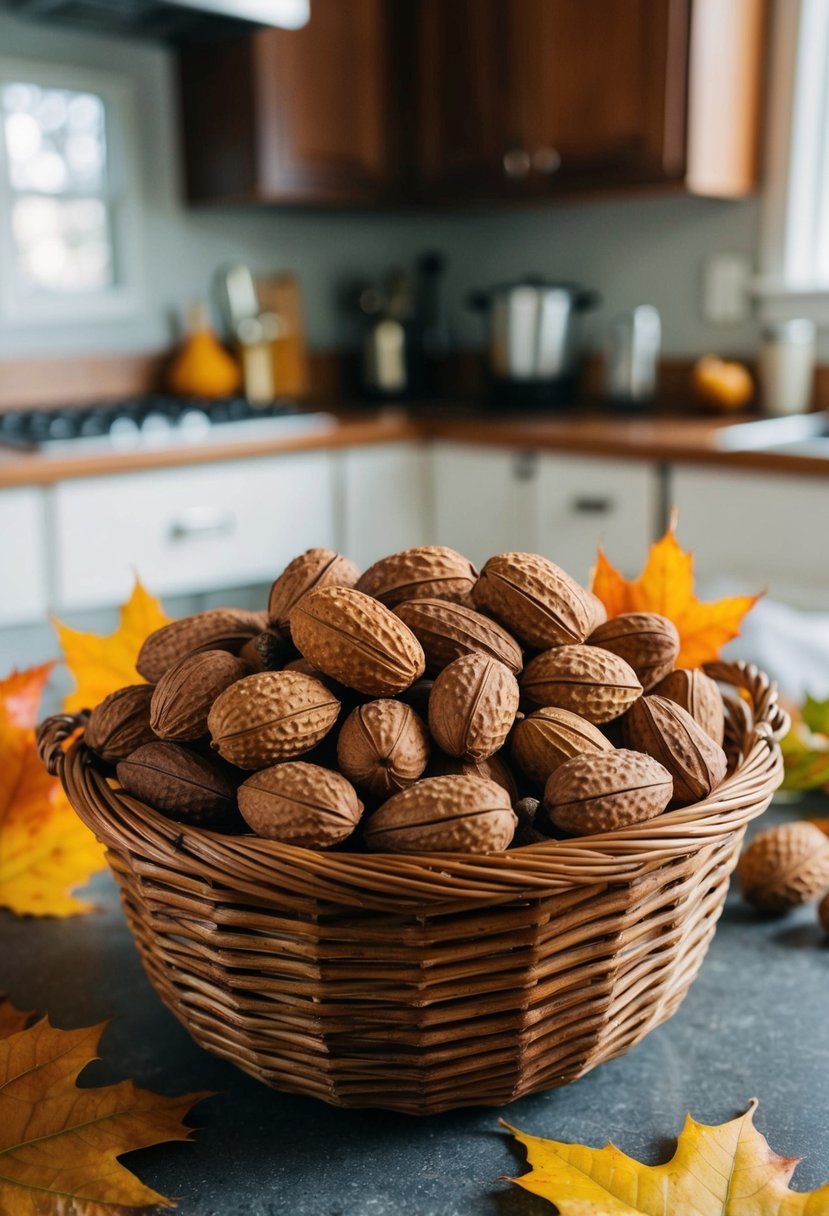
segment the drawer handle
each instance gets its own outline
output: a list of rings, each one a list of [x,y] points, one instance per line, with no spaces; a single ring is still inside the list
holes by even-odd
[[[575,513],[582,514],[600,515],[609,514],[614,508],[614,502],[612,499],[603,497],[588,497],[586,496],[573,499],[571,505],[571,511]]]
[[[234,532],[236,523],[235,516],[230,512],[211,507],[195,507],[187,510],[170,525],[169,535],[172,540],[177,541],[212,535],[225,535]]]

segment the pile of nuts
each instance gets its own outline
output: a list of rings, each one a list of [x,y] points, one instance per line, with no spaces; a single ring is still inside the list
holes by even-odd
[[[327,549],[312,549],[292,561],[272,586],[266,614],[218,608],[174,621],[147,637],[136,664],[147,683],[120,689],[91,712],[85,741],[103,762],[114,764],[124,792],[180,821],[226,831],[251,830],[260,836],[308,848],[346,847],[407,853],[446,851],[485,853],[565,835],[584,835],[621,828],[707,797],[726,776],[723,703],[717,685],[700,670],[675,669],[680,640],[672,622],[654,613],[631,613],[608,620],[601,602],[552,562],[538,555],[513,552],[490,557],[479,574],[459,552],[428,545],[392,554],[361,574],[351,561]]]

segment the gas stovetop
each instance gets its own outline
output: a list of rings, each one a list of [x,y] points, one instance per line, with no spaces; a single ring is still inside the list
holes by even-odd
[[[241,396],[214,400],[153,395],[148,397],[62,408],[9,411],[0,414],[0,444],[23,451],[52,455],[142,451],[165,448],[253,441],[325,430],[334,425],[335,419],[330,414],[307,412],[293,402],[277,402],[264,406],[254,406]]]

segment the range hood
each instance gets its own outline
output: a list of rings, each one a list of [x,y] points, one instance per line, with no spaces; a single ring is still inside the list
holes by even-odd
[[[54,25],[59,24],[92,32],[120,35],[177,45],[186,45],[241,35],[255,27],[270,26],[296,30],[306,24],[310,15],[310,0],[0,0],[0,8],[30,19]]]

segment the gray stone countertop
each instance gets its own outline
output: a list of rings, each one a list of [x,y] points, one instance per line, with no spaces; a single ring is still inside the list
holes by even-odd
[[[17,1006],[48,1014],[55,1025],[65,1029],[111,1019],[100,1046],[102,1058],[84,1073],[83,1082],[97,1085],[131,1077],[138,1085],[169,1094],[208,1089],[219,1093],[196,1108],[190,1120],[198,1129],[191,1144],[167,1144],[127,1156],[124,1162],[152,1187],[179,1199],[181,1216],[476,1216],[541,1216],[554,1210],[548,1203],[497,1179],[524,1172],[523,1155],[497,1123],[499,1115],[532,1134],[599,1145],[611,1139],[628,1153],[651,1163],[668,1158],[687,1110],[702,1122],[719,1123],[741,1113],[753,1096],[761,1102],[755,1121],[778,1153],[805,1158],[794,1176],[797,1189],[812,1189],[829,1178],[829,939],[819,930],[813,905],[780,919],[762,919],[743,906],[733,889],[703,968],[679,1012],[624,1057],[601,1066],[571,1086],[520,1100],[503,1109],[467,1109],[425,1119],[378,1112],[343,1111],[309,1099],[275,1093],[198,1048],[156,997],[144,975],[120,909],[114,885],[108,875],[95,879],[91,889],[102,910],[65,922],[25,920],[0,912],[0,984]],[[761,826],[810,813],[802,807],[779,806],[762,818]]]

